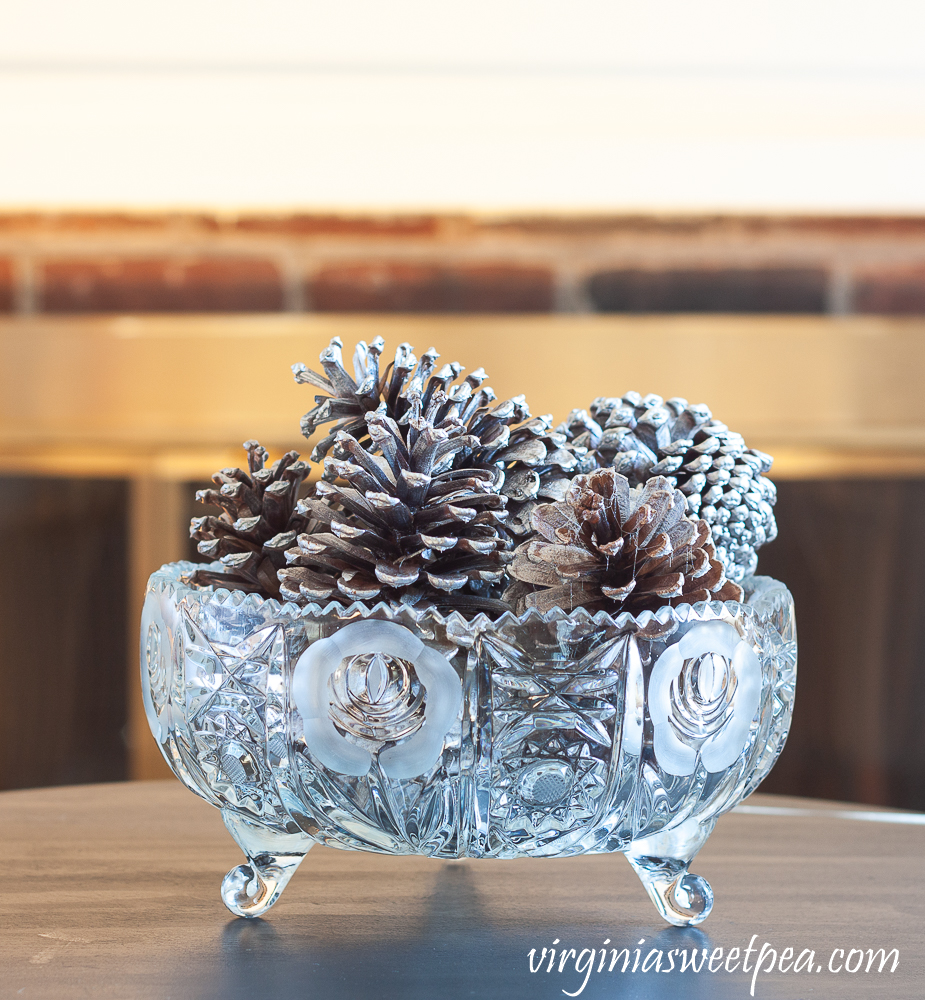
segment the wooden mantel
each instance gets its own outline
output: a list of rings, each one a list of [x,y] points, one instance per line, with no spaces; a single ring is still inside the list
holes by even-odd
[[[0,473],[125,477],[132,481],[132,636],[148,572],[183,552],[182,484],[242,460],[241,441],[256,437],[274,453],[292,447],[307,451],[298,431],[299,418],[312,404],[312,389],[294,384],[288,369],[293,362],[313,363],[332,336],[339,335],[347,346],[382,334],[389,348],[406,339],[421,350],[434,344],[445,359],[486,368],[499,398],[524,392],[535,413],[551,412],[557,420],[600,395],[617,395],[629,389],[707,402],[717,417],[745,435],[749,443],[776,456],[775,478],[925,476],[925,320],[731,316],[566,317],[290,316],[187,316],[27,318],[0,320]],[[133,777],[162,776],[163,768],[144,721],[138,696],[131,710]],[[134,640],[130,657],[133,679],[138,666]]]
[[[558,419],[597,396],[619,394],[630,388],[708,402],[716,416],[743,433],[751,444],[776,455],[775,476],[877,475],[925,471],[925,320],[731,316],[573,317],[202,316],[13,319],[0,321],[0,470],[193,480],[238,457],[240,441],[255,436],[272,447],[299,446],[298,418],[312,404],[310,388],[295,385],[288,368],[294,362],[314,363],[322,347],[336,334],[348,345],[381,334],[390,345],[406,339],[420,349],[435,344],[445,359],[486,368],[500,398],[523,391],[535,412],[551,412]]]

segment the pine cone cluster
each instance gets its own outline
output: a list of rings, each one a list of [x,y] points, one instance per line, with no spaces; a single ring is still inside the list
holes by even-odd
[[[299,603],[388,603],[472,614],[557,608],[639,612],[673,604],[742,599],[738,581],[754,571],[757,547],[776,536],[769,457],[751,449],[703,406],[630,393],[618,398],[601,397],[554,429],[550,416],[532,417],[523,395],[498,402],[481,367],[465,376],[459,363],[440,364],[433,347],[418,358],[404,342],[384,366],[382,338],[357,345],[350,374],[344,365],[342,342],[335,337],[320,355],[320,373],[301,365],[292,366],[297,382],[316,387],[315,405],[300,422],[306,438],[324,432],[311,453],[323,476],[305,497],[298,497],[309,468],[291,451],[267,468],[268,454],[256,441],[246,442],[248,469],[224,469],[213,477],[218,489],[199,491],[197,500],[221,507],[222,515],[193,518],[191,532],[201,554],[221,562],[222,570],[201,568],[191,577],[194,584],[221,586]]]
[[[248,458],[248,471],[229,468],[214,474],[213,480],[219,489],[197,491],[196,501],[221,507],[223,512],[219,517],[210,515],[192,519],[190,532],[201,554],[223,563],[224,571],[199,569],[192,578],[192,582],[204,586],[211,585],[280,597],[280,588],[277,573],[285,564],[285,553],[307,522],[305,516],[295,510],[300,486],[309,470],[296,451],[289,452],[266,469],[268,453],[256,440],[244,443]]]
[[[650,478],[643,487],[631,487],[629,480],[614,469],[604,469],[575,477],[562,502],[538,506],[532,515],[537,537],[518,545],[509,573],[518,581],[504,596],[520,608],[534,608],[543,613],[554,608],[641,612],[669,604],[692,603],[708,600],[741,600],[743,590],[727,578],[713,546],[709,524],[686,513],[686,498],[664,477]]]
[[[310,519],[310,527],[286,553],[287,567],[279,573],[283,597],[298,602],[337,600],[344,602],[384,600],[469,611],[503,612],[499,596],[511,545],[503,528],[507,498],[497,491],[503,477],[498,469],[453,467],[455,457],[478,444],[460,421],[443,428],[416,417],[401,428],[383,405],[365,416],[366,433],[372,448],[364,448],[356,437],[343,430],[336,435],[337,450],[349,456],[347,460],[329,457],[325,461],[326,480],[318,484],[314,496],[299,502],[298,511]]]
[[[540,499],[561,499],[569,481],[585,457],[585,450],[574,445],[563,432],[554,430],[551,416],[532,417],[522,395],[498,403],[481,367],[457,382],[463,368],[456,362],[437,367],[439,356],[432,347],[417,360],[409,343],[400,344],[390,365],[381,373],[380,359],[385,345],[381,338],[359,344],[353,358],[354,376],[344,368],[340,338],[334,338],[320,356],[324,376],[300,364],[292,367],[297,381],[321,389],[314,406],[302,419],[302,433],[309,438],[322,425],[334,422],[334,426],[313,450],[312,461],[321,461],[329,452],[339,459],[348,458],[338,435],[346,432],[362,446],[377,450],[366,427],[366,416],[381,411],[403,430],[409,423],[423,421],[434,427],[465,434],[466,446],[452,452],[451,468],[500,469],[504,474],[497,490],[509,499],[506,531],[515,536],[529,532],[530,512]]]
[[[715,548],[731,579],[740,581],[753,573],[757,564],[757,549],[777,536],[777,527],[772,509],[777,497],[773,483],[762,474],[770,469],[772,458],[746,446],[742,437],[714,418],[706,406],[692,405],[680,397],[667,400],[653,394],[643,397],[631,391],[622,397],[595,399],[588,411],[574,411],[559,429],[577,446],[587,449],[602,467],[612,467],[628,477],[633,485],[640,485],[653,476],[664,476],[686,496],[688,511],[701,517],[711,525]]]

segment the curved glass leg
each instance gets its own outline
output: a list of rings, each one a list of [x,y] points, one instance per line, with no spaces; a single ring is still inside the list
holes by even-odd
[[[277,900],[293,874],[315,841],[303,834],[280,833],[255,822],[244,818],[227,809],[222,811],[226,827],[247,857],[248,863],[237,866],[227,873],[222,882],[221,893],[223,902],[232,913],[244,917],[257,917],[266,912]]]
[[[704,878],[689,872],[689,865],[713,829],[714,819],[702,823],[695,820],[689,820],[672,830],[633,842],[625,853],[662,917],[672,925],[681,927],[697,925],[707,918],[713,906],[713,890]]]

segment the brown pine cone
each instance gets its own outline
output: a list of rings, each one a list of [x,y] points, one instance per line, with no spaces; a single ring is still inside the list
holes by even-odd
[[[559,429],[577,446],[584,447],[599,466],[612,467],[628,477],[633,485],[640,485],[653,476],[665,476],[686,495],[688,512],[709,522],[714,544],[730,578],[738,582],[755,572],[758,548],[776,538],[777,528],[773,510],[777,495],[773,483],[764,475],[772,465],[771,457],[746,446],[742,437],[714,418],[709,408],[678,398],[664,400],[654,393],[644,397],[632,391],[620,398],[597,398],[588,411],[573,411]]]
[[[557,607],[569,612],[575,608],[636,613],[664,606],[718,600],[742,600],[742,588],[727,579],[722,564],[716,557],[708,523],[685,515],[686,498],[663,477],[652,478],[642,487],[632,488],[627,478],[612,469],[600,469],[574,478],[563,502],[541,505],[533,512],[533,524],[539,536],[517,547],[509,573],[520,582],[509,589],[504,598],[519,605],[517,611],[532,607],[543,613]]]
[[[381,374],[379,360],[385,344],[380,338],[358,345],[353,359],[354,377],[343,366],[341,340],[335,337],[320,356],[323,376],[300,364],[292,366],[297,382],[312,384],[327,394],[315,396],[316,406],[302,418],[302,432],[307,438],[325,423],[335,422],[333,429],[313,448],[312,459],[317,462],[330,453],[339,460],[350,460],[337,435],[344,431],[373,454],[379,449],[366,428],[366,415],[379,410],[404,430],[410,423],[425,424],[467,437],[467,446],[452,453],[451,468],[498,468],[504,473],[499,491],[509,498],[506,530],[514,536],[529,533],[530,513],[538,500],[561,500],[571,476],[577,471],[586,451],[571,444],[566,434],[554,429],[549,415],[532,418],[523,395],[498,403],[481,367],[457,382],[463,368],[456,362],[437,368],[438,354],[432,347],[418,361],[408,343],[399,344],[393,363]]]
[[[311,523],[286,553],[287,566],[279,572],[282,596],[299,603],[334,601],[345,603],[382,600],[464,612],[500,612],[508,609],[498,599],[511,544],[503,530],[507,499],[496,491],[502,477],[497,469],[453,468],[453,457],[477,443],[458,422],[449,428],[435,428],[425,420],[400,427],[383,407],[366,416],[367,433],[379,455],[372,455],[354,436],[340,431],[336,444],[350,459],[326,458],[326,480],[318,484],[314,496],[299,502],[298,509]]]
[[[308,473],[308,468],[295,451],[288,452],[269,468],[264,468],[269,453],[254,440],[243,443],[248,455],[248,472],[238,469],[225,469],[211,477],[221,489],[197,491],[196,501],[223,507],[223,514],[191,519],[190,534],[201,554],[221,561],[226,568],[221,572],[205,569],[197,570],[190,582],[203,586],[211,585],[257,593],[267,597],[280,598],[277,570],[285,565],[285,550],[293,544],[297,535],[306,526],[307,518],[295,510],[300,486]]]

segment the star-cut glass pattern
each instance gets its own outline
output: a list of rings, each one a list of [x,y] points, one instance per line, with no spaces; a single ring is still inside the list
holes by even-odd
[[[751,772],[748,777],[746,794],[750,794],[770,771],[783,748],[793,712],[797,669],[797,644],[792,622],[793,616],[791,607],[789,613],[769,615],[767,624],[756,630],[758,651],[764,669],[768,675],[767,683],[770,689],[768,704],[769,721],[758,746]]]
[[[568,853],[569,845],[587,835],[599,820],[604,807],[620,733],[625,673],[622,669],[626,639],[606,641],[578,660],[553,656],[540,660],[516,643],[493,633],[482,635],[477,654],[489,661],[492,721],[490,827],[488,853],[499,856],[515,856],[527,853]]]
[[[570,831],[576,823],[587,824],[595,816],[601,796],[606,786],[606,763],[593,755],[588,742],[570,739],[566,731],[552,731],[541,736],[525,738],[519,749],[518,766],[511,767],[507,761],[493,789],[495,810],[505,810],[500,823],[510,837],[534,837],[540,840],[555,839],[556,834]],[[552,839],[542,835],[553,833]]]
[[[272,665],[282,669],[286,653],[285,634],[281,625],[270,625],[251,632],[235,643],[211,642],[188,615],[184,615],[186,718],[192,753],[207,787],[224,802],[264,820],[286,821],[286,814],[276,793],[266,762],[266,728],[267,678]]]

